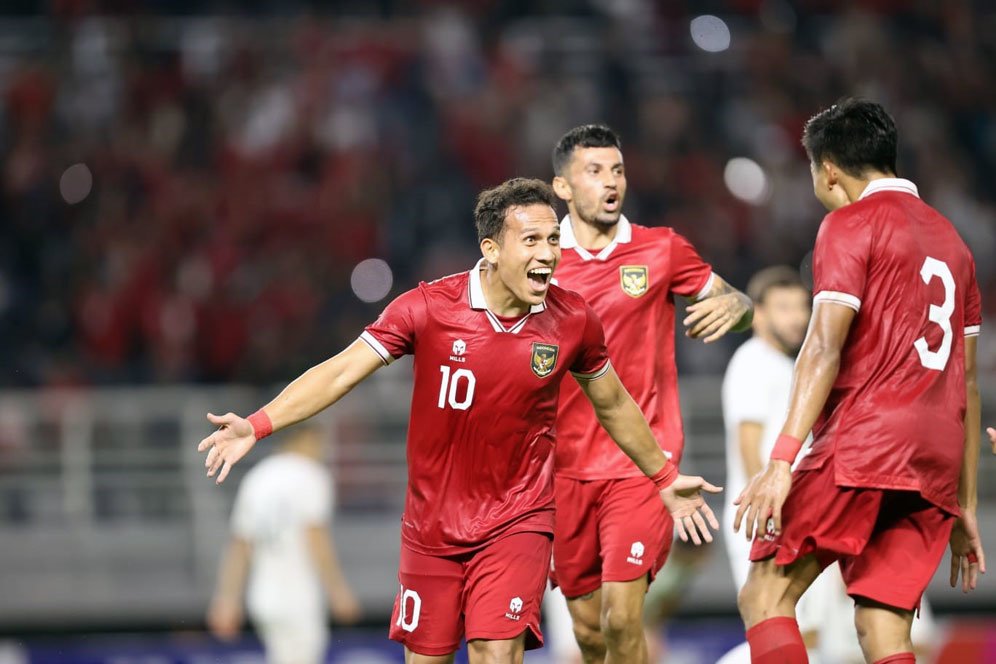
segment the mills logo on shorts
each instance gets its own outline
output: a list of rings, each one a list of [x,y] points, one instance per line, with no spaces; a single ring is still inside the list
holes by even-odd
[[[622,290],[628,295],[635,298],[640,297],[648,291],[649,285],[648,266],[620,266],[620,277]]]
[[[509,611],[505,615],[506,618],[517,621],[521,618],[520,614],[523,608],[523,600],[519,597],[514,597],[510,600],[509,607]]]
[[[776,534],[775,523],[773,518],[769,518],[766,523],[766,531],[764,536],[764,540],[769,542],[773,542],[777,539]]]
[[[627,558],[627,562],[637,565],[643,565],[643,556],[645,552],[645,547],[643,543],[639,541],[635,541],[631,546],[630,556]]]
[[[531,368],[535,375],[541,378],[549,376],[555,370],[559,348],[557,345],[534,342],[532,345],[531,362]]]

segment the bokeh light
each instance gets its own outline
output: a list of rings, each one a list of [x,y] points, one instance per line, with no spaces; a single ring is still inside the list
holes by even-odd
[[[762,167],[756,162],[751,159],[743,157],[738,157],[728,160],[724,170],[724,181],[731,194],[741,200],[754,205],[764,203],[770,195],[770,187],[767,175]]]
[[[351,286],[354,293],[360,300],[370,303],[381,301],[390,291],[393,284],[393,273],[390,267],[384,260],[372,258],[361,261],[356,265],[351,275]]]
[[[84,163],[78,163],[68,167],[61,177],[60,182],[60,192],[64,200],[68,203],[72,205],[79,203],[86,199],[92,189],[93,179],[90,169]]]
[[[731,41],[731,34],[728,25],[719,17],[712,15],[703,15],[695,18],[690,22],[690,31],[693,42],[701,49],[708,52],[721,52],[729,48]]]

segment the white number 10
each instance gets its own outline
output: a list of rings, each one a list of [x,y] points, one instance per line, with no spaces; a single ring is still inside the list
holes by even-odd
[[[929,284],[935,276],[940,278],[944,288],[944,302],[939,306],[931,304],[928,311],[928,319],[940,326],[943,332],[943,337],[937,350],[930,350],[925,336],[918,338],[914,343],[923,367],[934,370],[944,370],[950,355],[953,338],[951,319],[955,309],[955,297],[956,285],[948,265],[944,262],[931,257],[927,257],[920,271],[920,276],[925,284]]]
[[[438,402],[438,408],[445,408],[447,403],[454,409],[465,410],[469,408],[473,399],[477,379],[469,369],[458,369],[451,374],[451,367],[442,364],[440,368],[442,376]],[[458,392],[462,377],[466,382],[466,388],[462,399],[458,399]]]

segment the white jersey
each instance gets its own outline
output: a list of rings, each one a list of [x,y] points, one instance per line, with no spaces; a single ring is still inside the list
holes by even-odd
[[[320,578],[306,546],[305,533],[307,526],[327,524],[332,514],[333,488],[331,475],[321,464],[302,455],[288,452],[274,454],[261,461],[247,473],[238,490],[231,521],[232,533],[250,542],[252,547],[252,559],[247,591],[248,611],[256,622],[299,617],[324,616],[325,607]]]
[[[794,360],[756,335],[741,345],[734,354],[727,368],[722,387],[722,404],[725,427],[727,475],[724,493],[727,514],[731,509],[734,501],[745,488],[749,479],[746,475],[739,446],[739,425],[744,422],[760,423],[763,428],[760,451],[762,465],[766,463],[784,423],[790,398],[794,366]],[[728,519],[732,525],[732,516]]]

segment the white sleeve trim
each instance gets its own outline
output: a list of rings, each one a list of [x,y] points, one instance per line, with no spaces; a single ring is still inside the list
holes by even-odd
[[[966,326],[965,329],[964,334],[966,337],[975,336],[979,336],[981,329],[981,324]]]
[[[389,352],[373,335],[366,331],[364,331],[359,338],[363,341],[375,352],[380,356],[385,365],[389,365],[395,359]]]
[[[861,305],[861,300],[856,296],[846,293],[834,291],[821,291],[814,296],[813,300],[814,304],[821,302],[827,302],[846,306],[856,311],[860,311]]]
[[[602,367],[594,372],[588,374],[576,372],[571,372],[574,377],[579,380],[590,381],[600,378],[608,373],[611,363],[607,360]]]
[[[711,291],[714,285],[716,276],[714,272],[710,272],[710,275],[702,289],[696,294],[693,297],[694,300],[701,300],[705,298]]]

